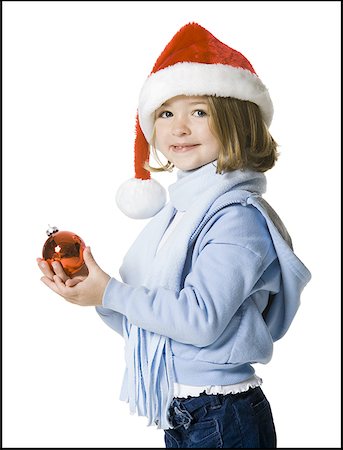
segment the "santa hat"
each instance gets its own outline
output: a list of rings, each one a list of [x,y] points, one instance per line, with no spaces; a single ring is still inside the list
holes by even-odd
[[[164,206],[166,199],[165,189],[156,181],[151,179],[150,172],[143,167],[145,162],[149,161],[149,145],[152,139],[154,123],[154,112],[167,100],[177,95],[230,97],[253,102],[259,106],[265,123],[269,127],[273,114],[273,106],[267,89],[256,74],[250,62],[240,53],[220,41],[209,32],[197,23],[189,23],[181,28],[167,45],[157,60],[149,76],[142,87],[139,99],[138,112],[136,120],[136,134],[134,154],[135,177],[123,183],[118,190],[116,198],[119,209],[131,218],[142,219],[152,217]]]

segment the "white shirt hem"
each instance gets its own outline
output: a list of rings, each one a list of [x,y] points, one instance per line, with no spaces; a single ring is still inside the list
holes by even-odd
[[[234,394],[247,391],[249,388],[253,388],[261,385],[263,381],[261,378],[254,374],[253,376],[243,382],[235,384],[229,385],[221,385],[199,386],[183,385],[185,384],[174,383],[174,397],[181,398],[186,398],[189,396],[194,397],[198,397],[201,393],[205,393],[209,395],[214,395],[221,394],[225,395],[230,394]]]

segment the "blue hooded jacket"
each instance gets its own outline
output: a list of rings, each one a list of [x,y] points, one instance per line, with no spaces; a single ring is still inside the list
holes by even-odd
[[[272,357],[273,343],[286,333],[299,307],[301,292],[310,279],[310,273],[293,251],[290,237],[278,216],[262,197],[265,187],[265,177],[262,173],[237,171],[222,175],[215,174],[214,166],[210,164],[190,173],[179,172],[177,182],[169,188],[171,201],[141,232],[126,256],[120,271],[123,283],[113,278],[109,282],[103,298],[103,306],[96,309],[107,324],[122,335],[126,339],[127,371],[121,398],[130,402],[131,411],[137,411],[162,428],[169,428],[167,411],[172,397],[172,382],[191,385],[224,385],[238,383],[247,379],[254,373],[253,363],[267,363]],[[160,251],[156,254],[158,244],[176,211],[185,211],[185,215]]]

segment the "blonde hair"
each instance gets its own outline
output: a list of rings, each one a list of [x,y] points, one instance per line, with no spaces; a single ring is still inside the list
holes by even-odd
[[[206,96],[209,109],[209,128],[220,144],[220,148],[217,163],[217,173],[223,173],[233,171],[239,169],[248,169],[260,172],[264,172],[272,168],[277,160],[279,155],[277,151],[278,144],[274,140],[262,118],[261,111],[257,105],[249,101],[245,101],[229,97],[224,97]],[[156,134],[154,129],[151,148],[153,155],[160,167],[155,168],[146,163],[145,168],[151,172],[170,171],[173,169],[174,165],[168,161],[166,165],[161,162],[158,156],[155,145]]]

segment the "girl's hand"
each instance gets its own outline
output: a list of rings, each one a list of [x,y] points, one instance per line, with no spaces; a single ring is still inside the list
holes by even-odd
[[[52,270],[48,263],[42,258],[36,258],[37,262],[40,269],[44,276],[52,281],[54,275],[58,275],[65,284],[70,287],[74,286],[85,279],[89,273],[87,266],[83,265],[80,269],[71,276],[68,276],[65,272],[61,263],[55,260],[52,264]]]
[[[62,296],[67,301],[84,306],[94,306],[102,304],[102,297],[108,282],[111,277],[103,271],[96,263],[92,255],[89,247],[86,247],[83,254],[86,267],[74,274],[72,278],[66,275],[60,262],[52,262],[53,270],[50,268],[49,264],[40,258],[36,259],[44,276],[40,280],[56,293]]]

